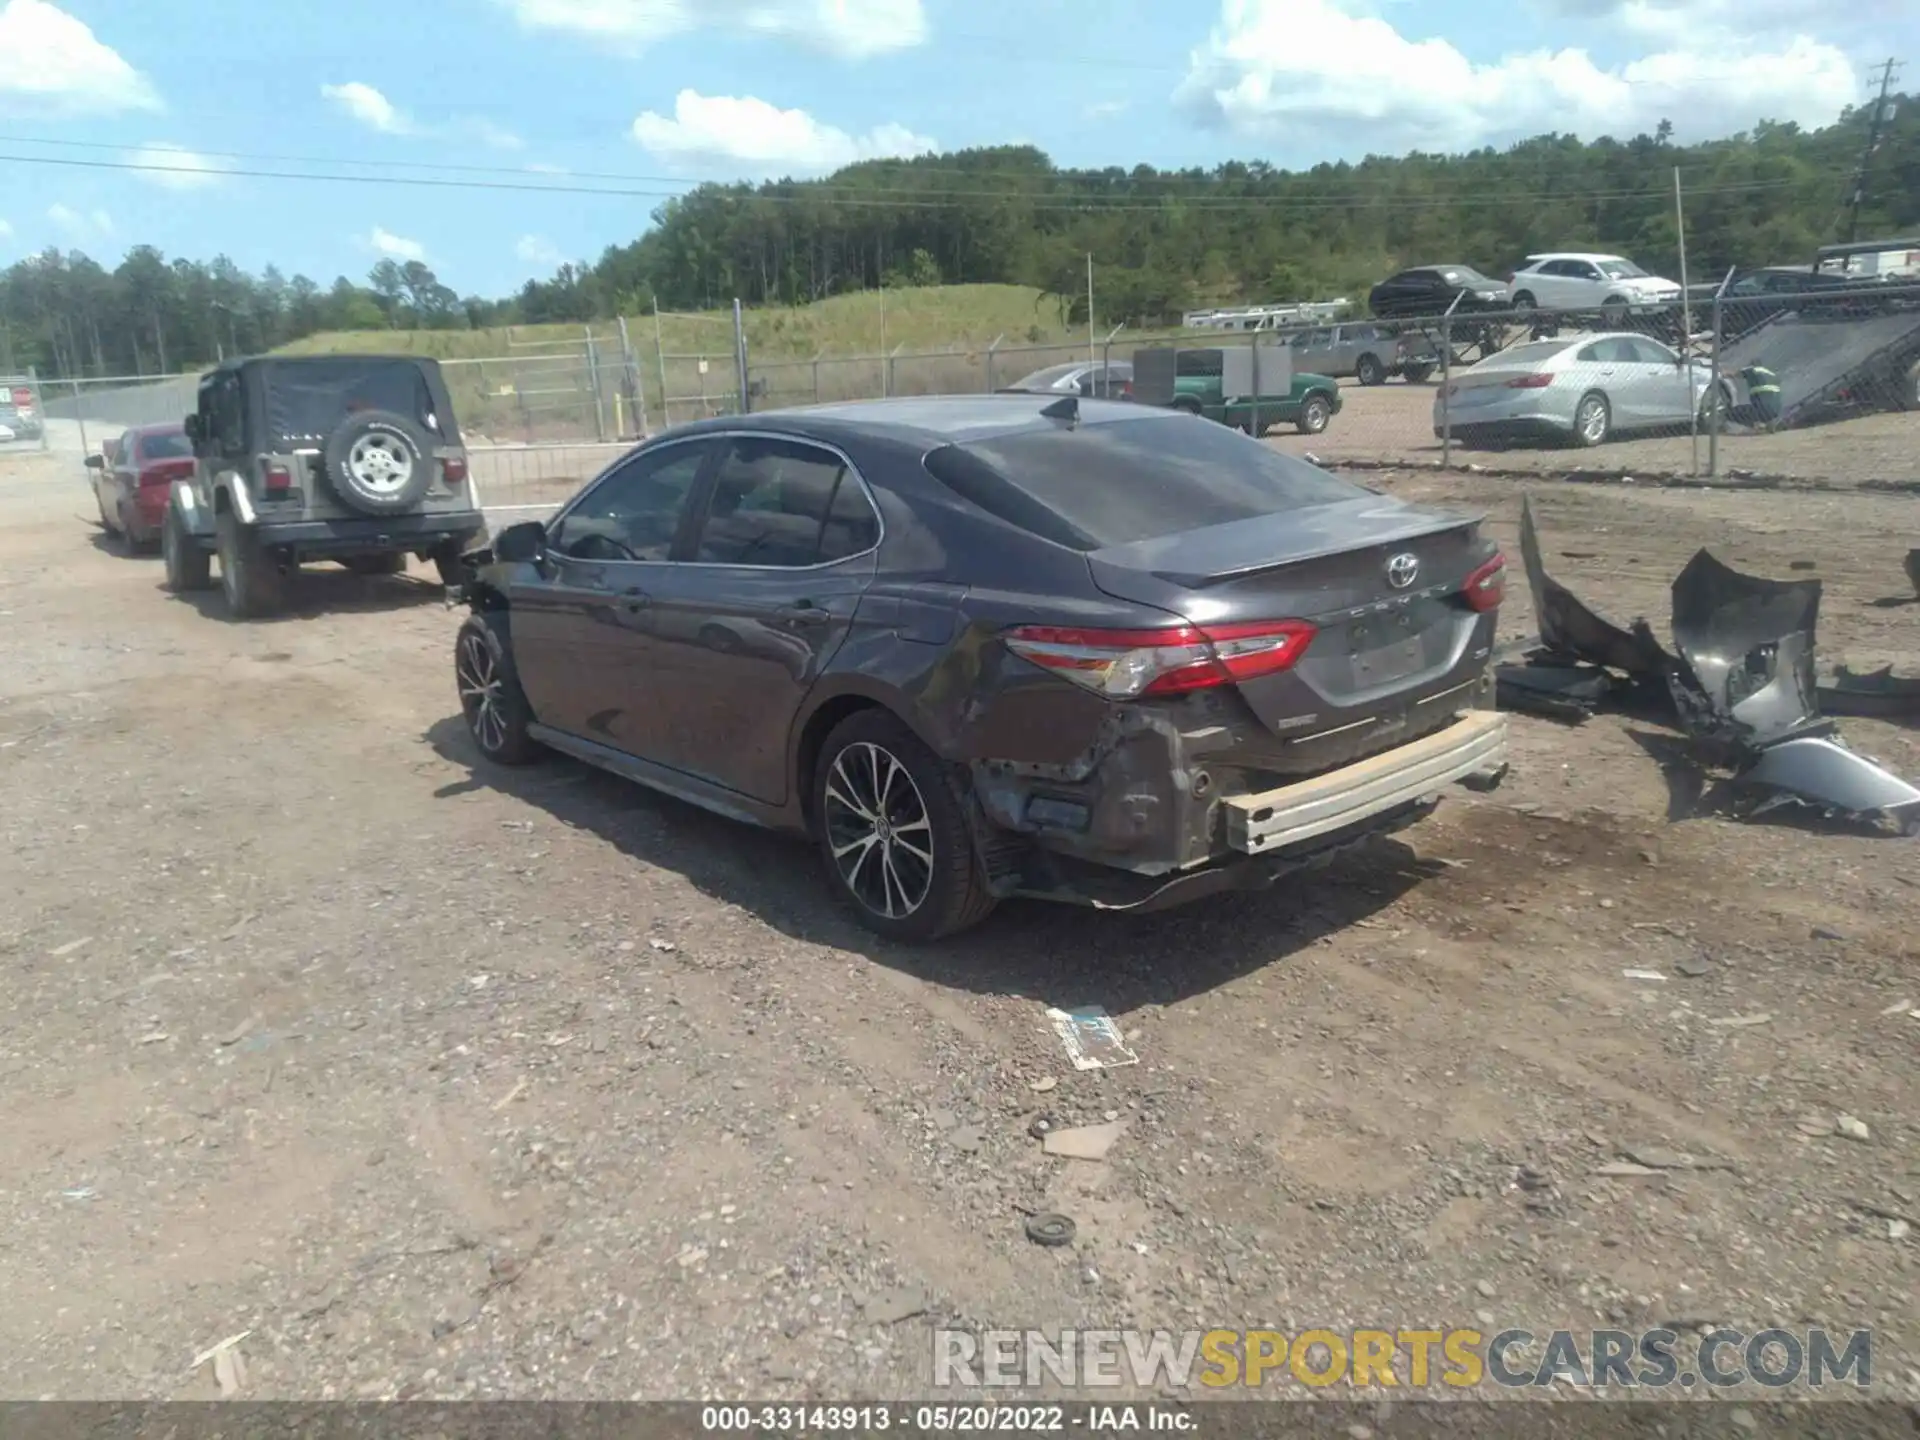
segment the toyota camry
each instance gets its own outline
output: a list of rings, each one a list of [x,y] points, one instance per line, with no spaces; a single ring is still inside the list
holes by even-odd
[[[1388,499],[1229,430],[1180,414],[1066,395],[892,399],[717,419],[674,429],[630,451],[546,520],[511,526],[469,557],[454,674],[471,739],[489,761],[521,765],[550,749],[737,819],[810,835],[832,884],[869,928],[899,940],[929,940],[964,929],[1012,894],[1137,910],[1272,882],[1423,817],[1452,784],[1495,784],[1506,768],[1506,719],[1492,710],[1488,663],[1506,569],[1477,518]]]

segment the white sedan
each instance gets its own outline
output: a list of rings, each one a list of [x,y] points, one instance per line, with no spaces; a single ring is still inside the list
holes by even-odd
[[[1456,440],[1533,438],[1571,441],[1592,447],[1621,432],[1687,428],[1702,410],[1713,377],[1706,363],[1687,360],[1666,345],[1639,334],[1613,333],[1518,344],[1455,374],[1436,394],[1432,418],[1436,438],[1449,430]],[[1724,377],[1720,383],[1721,406],[1731,408],[1731,387]]]

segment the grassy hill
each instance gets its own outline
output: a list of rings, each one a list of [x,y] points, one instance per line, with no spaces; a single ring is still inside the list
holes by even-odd
[[[835,399],[985,387],[985,350],[999,338],[1009,353],[995,375],[1002,381],[1084,351],[1085,337],[1064,328],[1059,302],[1030,287],[980,284],[856,292],[806,306],[752,309],[743,315],[753,378],[764,387],[763,404]],[[282,348],[286,354],[396,353],[441,359],[457,409],[470,433],[498,439],[582,438],[636,433],[640,427],[622,383],[623,356],[618,322],[533,325],[478,330],[360,331],[320,333]],[[648,427],[660,428],[664,392],[668,418],[678,422],[719,407],[735,388],[731,310],[662,316],[657,329],[653,315],[627,317],[626,329]],[[904,350],[890,381],[876,356]]]

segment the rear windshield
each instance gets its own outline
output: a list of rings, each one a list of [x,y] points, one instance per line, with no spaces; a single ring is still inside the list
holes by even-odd
[[[1040,536],[1080,551],[1168,536],[1222,523],[1363,498],[1367,492],[1217,424],[1184,417],[1162,417],[1026,432],[937,449],[925,458],[926,467],[940,482],[991,514]]]
[[[143,459],[152,460],[191,458],[193,452],[190,443],[184,433],[164,432],[138,437],[138,449]]]
[[[436,416],[432,394],[420,367],[412,362],[346,359],[303,362],[299,365],[268,366],[265,371],[267,423],[275,439],[323,442],[349,415],[369,410],[397,413],[426,428],[431,436],[451,442],[451,417]]]
[[[1495,366],[1503,367],[1514,364],[1535,364],[1550,358],[1568,348],[1567,342],[1562,340],[1521,343],[1498,352],[1485,363],[1491,368]]]

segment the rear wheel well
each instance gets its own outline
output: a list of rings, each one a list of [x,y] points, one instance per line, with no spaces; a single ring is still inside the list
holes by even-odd
[[[810,829],[813,823],[813,774],[826,739],[835,727],[850,716],[865,710],[887,711],[887,707],[872,699],[858,695],[842,695],[827,701],[809,717],[803,729],[795,761],[794,788],[799,800],[803,818]]]
[[[224,488],[216,488],[213,497],[213,508],[216,515],[227,513],[232,509],[230,493]]]
[[[465,597],[474,612],[503,613],[510,609],[506,595],[497,588],[482,582],[476,582],[466,588]]]

